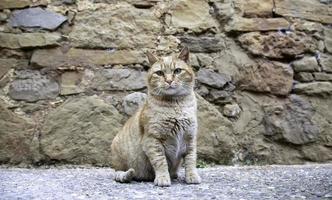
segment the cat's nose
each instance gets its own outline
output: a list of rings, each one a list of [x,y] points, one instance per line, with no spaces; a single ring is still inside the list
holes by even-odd
[[[170,86],[173,81],[174,80],[166,80],[166,84],[167,82]]]

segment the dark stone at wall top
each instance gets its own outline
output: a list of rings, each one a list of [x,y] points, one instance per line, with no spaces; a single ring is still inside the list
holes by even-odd
[[[22,10],[16,11],[14,11],[9,20],[11,26],[16,27],[37,28],[42,28],[50,30],[54,30],[67,20],[67,18],[59,14],[39,8],[35,8],[30,8]]]

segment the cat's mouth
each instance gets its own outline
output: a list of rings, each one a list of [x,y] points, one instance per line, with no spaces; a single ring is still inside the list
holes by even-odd
[[[178,88],[176,87],[166,87],[165,90],[166,93],[173,93],[171,94],[176,93],[178,92]]]
[[[165,89],[169,90],[174,89],[178,88],[176,87],[178,86],[166,86]]]
[[[164,89],[164,93],[163,91],[164,95],[176,95],[178,93],[178,89],[177,86],[172,86],[168,85],[170,86],[165,86]]]
[[[175,84],[171,84],[169,85],[165,85],[165,89],[167,90],[176,89],[178,86]]]

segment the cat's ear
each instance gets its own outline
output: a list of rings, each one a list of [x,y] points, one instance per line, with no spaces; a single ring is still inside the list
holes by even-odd
[[[188,47],[184,47],[181,51],[178,57],[180,59],[186,62],[186,64],[189,60],[189,48]]]
[[[153,53],[147,52],[146,54],[148,58],[148,60],[151,66],[159,60],[159,58],[152,54]]]

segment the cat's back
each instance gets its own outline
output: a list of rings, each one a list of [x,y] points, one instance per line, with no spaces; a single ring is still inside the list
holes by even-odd
[[[143,105],[128,119],[120,131],[116,136],[117,137],[136,137],[142,134],[140,131],[141,131],[140,124],[142,112],[143,112],[145,105]]]
[[[117,134],[113,140],[112,143],[111,148],[113,153],[111,154],[118,153],[128,153],[127,150],[129,151],[139,144],[138,142],[141,138],[143,134],[142,131],[142,127],[141,129],[140,122],[141,114],[144,108],[144,105],[137,110],[137,112],[128,119],[122,128]]]

